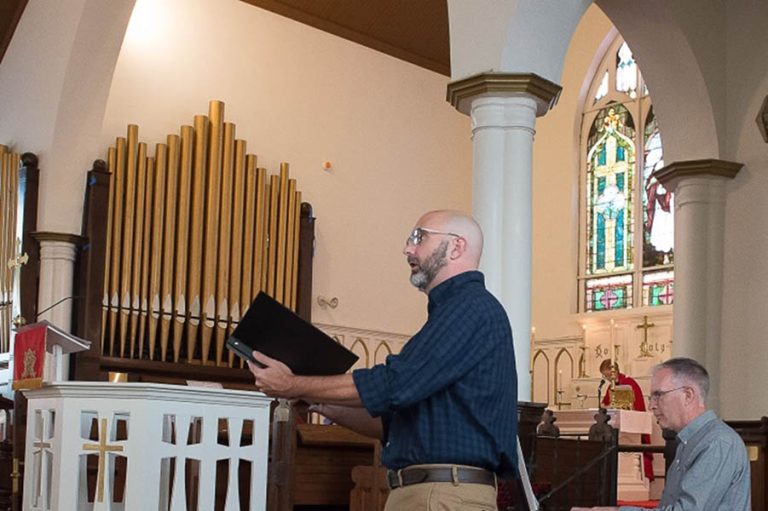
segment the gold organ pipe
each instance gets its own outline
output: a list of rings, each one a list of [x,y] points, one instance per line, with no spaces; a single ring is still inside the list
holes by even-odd
[[[11,234],[9,230],[8,219],[8,212],[10,205],[10,188],[8,168],[8,161],[7,146],[0,144],[0,312],[2,312],[2,331],[0,331],[0,344],[4,346],[5,340],[4,331],[11,326],[9,324],[6,328],[5,319],[5,312],[7,299],[6,282],[6,263],[9,255],[8,248]]]
[[[276,263],[275,259],[277,254],[278,210],[279,182],[278,176],[270,176],[269,185],[269,212],[267,246],[267,270],[266,293],[273,297],[275,296],[275,285]]]
[[[131,275],[133,264],[134,223],[136,184],[136,167],[138,131],[138,126],[129,124],[127,140],[125,174],[126,181],[125,188],[125,205],[123,238],[122,247],[122,259],[120,289],[120,357],[124,356],[125,352],[131,303]]]
[[[129,358],[133,358],[137,343],[143,343],[143,333],[137,328],[141,305],[141,288],[142,276],[144,268],[143,261],[144,229],[147,170],[146,143],[138,143],[138,150],[136,166],[136,193],[135,216],[133,250],[133,261],[131,277],[131,307],[129,335]]]
[[[120,302],[121,268],[123,233],[123,226],[125,222],[124,211],[125,173],[127,145],[125,138],[120,137],[116,139],[115,156],[115,165],[112,175],[111,181],[114,186],[114,193],[115,203],[112,211],[113,223],[111,258],[110,266],[111,270],[110,281],[110,324],[109,328],[110,334],[108,355],[114,356],[117,348],[120,313]]]
[[[256,217],[255,223],[256,229],[255,235],[256,243],[253,250],[253,276],[252,287],[249,299],[249,304],[258,292],[266,289],[267,275],[268,232],[267,225],[269,209],[268,198],[268,185],[269,179],[265,168],[257,168]]]
[[[231,245],[234,234],[232,230],[232,220],[233,212],[232,195],[234,163],[234,144],[235,126],[231,123],[224,123],[221,165],[221,177],[220,216],[218,230],[218,250],[216,292],[216,301],[217,307],[215,329],[215,361],[217,365],[221,365],[229,315],[228,287],[230,283],[229,273],[231,269]],[[242,214],[242,210],[237,210],[238,215]]]
[[[295,241],[294,237],[295,219],[296,179],[289,179],[287,189],[287,202],[286,206],[287,212],[284,256],[280,259],[284,260],[284,289],[283,304],[290,309],[293,298],[292,276],[293,264],[293,249]]]
[[[256,165],[256,156],[247,154],[246,159],[245,208],[245,212],[256,212],[255,216],[252,214],[245,215],[242,253],[245,257],[242,270],[241,289],[240,301],[241,307],[241,316],[245,313],[251,302],[252,295],[256,293],[256,289],[252,291],[252,282],[254,270],[253,254],[255,253],[257,242],[255,235],[259,204],[258,203],[258,179]]]
[[[152,211],[154,199],[155,159],[151,157],[146,157],[145,160],[146,169],[144,207],[142,250],[140,288],[139,294],[140,298],[138,338],[139,340],[139,350],[136,358],[143,358],[144,350],[145,339],[147,335],[147,317],[149,313],[149,291],[151,246],[152,232]]]
[[[20,156],[17,153],[9,152],[7,156],[8,162],[7,168],[9,173],[10,182],[9,191],[11,198],[10,202],[9,229],[11,235],[8,240],[9,242],[10,258],[15,258],[21,254],[21,247],[19,237],[21,233],[17,233],[18,209],[18,201]],[[8,267],[6,259],[6,267],[9,276],[8,287],[12,300],[14,285],[14,269]]]
[[[3,200],[0,204],[0,326],[2,330],[0,334],[0,352],[9,352],[13,293],[12,268],[6,263],[15,256],[13,248],[15,244],[15,224],[13,220],[14,200],[17,190],[13,185],[13,174],[12,154],[6,150],[0,153],[0,200]]]
[[[160,331],[160,360],[166,361],[170,334],[170,328],[174,315],[173,278],[174,272],[175,250],[176,204],[178,195],[177,186],[177,179],[180,163],[180,137],[176,135],[167,135],[167,166],[165,174],[166,180],[163,189],[165,196],[164,202],[165,206],[162,243],[162,267],[160,289],[160,308],[161,312]]]
[[[22,255],[21,237],[22,233],[17,231],[18,221],[19,191],[19,176],[20,154],[11,152],[8,156],[11,186],[10,191],[12,197],[12,201],[10,220],[10,228],[11,236],[9,236],[11,257],[15,258]],[[19,270],[9,268],[9,280],[8,284],[10,299],[12,303],[14,299],[15,277]],[[12,322],[13,309],[11,305],[7,309],[7,325]],[[5,330],[8,336],[5,347],[6,351],[10,351],[10,337],[9,330]]]
[[[294,228],[294,239],[292,265],[291,276],[291,284],[292,294],[290,306],[292,310],[296,311],[297,307],[298,283],[299,254],[301,226],[301,191],[296,191],[294,204],[295,210],[294,217],[295,221]]]
[[[231,257],[230,279],[228,289],[229,317],[229,326],[230,334],[234,324],[240,321],[241,293],[241,284],[243,280],[243,247],[244,223],[243,218],[245,213],[252,218],[253,212],[245,209],[245,161],[246,143],[242,140],[236,140],[234,152],[233,183],[233,203]],[[234,354],[230,352],[228,356],[228,366],[233,366]]]
[[[194,354],[201,314],[201,299],[200,294],[202,267],[203,243],[202,235],[203,229],[204,189],[204,176],[206,165],[208,120],[207,116],[197,115],[194,119],[194,145],[193,162],[189,260],[187,292],[189,297],[189,306],[186,332],[187,336],[187,360],[191,362],[195,361]],[[201,354],[201,359],[205,360],[205,355]]]
[[[162,314],[160,300],[162,267],[163,259],[163,242],[165,215],[166,197],[164,192],[165,188],[167,160],[167,148],[166,144],[156,143],[154,178],[151,188],[154,196],[152,201],[147,202],[152,207],[151,232],[151,253],[149,267],[148,319],[149,359],[155,359],[155,349],[159,323]]]
[[[205,195],[206,199],[204,247],[203,260],[203,276],[201,302],[202,308],[202,318],[201,361],[204,365],[209,361],[210,345],[215,322],[216,306],[215,291],[216,287],[218,231],[220,213],[221,153],[221,145],[223,114],[223,104],[218,101],[211,101],[209,108],[209,121],[208,154]]]
[[[7,179],[7,171],[6,171],[8,160],[5,146],[0,146],[0,352],[8,352],[6,345],[10,344],[7,332],[10,332],[10,322],[8,319],[7,310],[10,305],[9,293],[7,291],[7,273],[5,270],[6,265],[1,263],[8,260],[8,251],[9,239],[11,235],[8,228],[7,213],[10,203],[9,197],[10,189]]]
[[[190,201],[192,186],[192,172],[194,148],[194,128],[190,126],[181,126],[180,163],[178,184],[177,238],[175,247],[175,279],[173,291],[176,315],[173,332],[174,362],[179,362],[183,334],[186,330],[189,293],[187,286],[187,279],[189,264],[189,247]],[[188,358],[192,359],[192,354],[188,352]],[[201,122],[204,127],[204,117]],[[190,343],[188,341],[187,345],[189,350]]]
[[[285,304],[285,271],[287,236],[288,190],[288,164],[284,162],[280,164],[280,172],[279,177],[280,181],[278,197],[277,224],[278,231],[276,240],[275,259],[276,266],[275,273],[275,299],[281,303]]]
[[[109,175],[109,182],[106,237],[105,264],[102,306],[101,352],[104,353],[107,348],[107,337],[108,331],[107,327],[109,315],[109,305],[110,287],[112,239],[113,221],[115,201],[115,189],[114,176],[116,160],[116,150],[113,146],[108,149],[107,164],[107,168]]]
[[[10,301],[8,290],[9,288],[9,269],[7,263],[11,256],[11,252],[10,248],[11,244],[12,236],[10,219],[12,196],[10,176],[10,161],[6,146],[0,146],[0,262],[0,305],[4,313],[7,305]]]
[[[9,284],[8,279],[7,264],[2,264],[8,261],[10,253],[9,248],[12,237],[9,220],[10,198],[11,193],[9,175],[9,162],[6,146],[0,146],[0,352],[8,352],[9,334],[11,327],[7,312],[11,305],[11,293],[8,292]]]

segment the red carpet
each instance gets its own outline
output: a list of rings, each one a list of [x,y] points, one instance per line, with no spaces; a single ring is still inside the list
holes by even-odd
[[[618,506],[632,506],[650,509],[656,508],[659,504],[659,500],[637,501],[624,501],[620,500],[616,502]]]

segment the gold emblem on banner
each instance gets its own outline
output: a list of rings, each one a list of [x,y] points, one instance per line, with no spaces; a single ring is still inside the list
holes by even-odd
[[[35,367],[37,360],[37,356],[33,349],[29,348],[24,352],[23,365],[24,368],[21,377],[22,379],[33,378],[39,376],[36,374]]]

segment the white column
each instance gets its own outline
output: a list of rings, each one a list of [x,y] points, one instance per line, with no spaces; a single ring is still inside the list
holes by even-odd
[[[38,311],[44,311],[50,307],[49,311],[39,313],[35,321],[46,320],[68,333],[71,329],[71,324],[73,301],[72,295],[73,291],[74,267],[78,237],[70,234],[40,232],[34,235],[40,244],[40,278],[39,282]],[[69,371],[69,355],[62,355],[60,371],[65,381]],[[52,371],[56,371],[50,354],[46,354],[46,366]],[[54,381],[54,373],[44,375],[44,381]],[[66,298],[62,303],[55,304]]]
[[[537,107],[533,99],[525,97],[481,97],[472,102],[471,112],[473,143],[473,214],[482,227],[485,235],[485,245],[481,268],[486,277],[488,288],[505,305],[513,330],[518,378],[518,394],[521,399],[530,399],[530,377],[529,373],[531,306],[531,218],[532,147]]]
[[[682,162],[676,162],[658,171],[656,175],[663,185],[675,193],[675,278],[674,317],[672,355],[676,357],[688,357],[697,360],[707,368],[712,381],[708,401],[711,408],[718,412],[720,403],[719,393],[721,344],[721,318],[726,184],[741,169],[741,164],[714,160],[697,160]]]
[[[532,156],[536,117],[545,113],[554,103],[560,91],[559,86],[532,74],[487,73],[448,84],[449,101],[459,110],[470,115],[473,140],[473,213],[483,230],[485,240],[481,268],[485,275],[487,288],[503,303],[511,322],[514,338],[519,400],[531,401],[530,346],[531,312],[531,296]]]

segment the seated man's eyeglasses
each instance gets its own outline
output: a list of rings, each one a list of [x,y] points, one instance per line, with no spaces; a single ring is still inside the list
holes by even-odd
[[[655,391],[651,393],[649,399],[652,403],[654,401],[658,402],[659,401],[661,397],[672,392],[686,388],[688,387],[686,386],[681,386],[676,388],[668,390],[662,391]]]
[[[439,231],[427,228],[420,227],[413,230],[413,231],[408,237],[405,244],[414,246],[419,245],[422,241],[425,234],[449,235],[457,238],[461,238],[461,235],[455,233]]]

